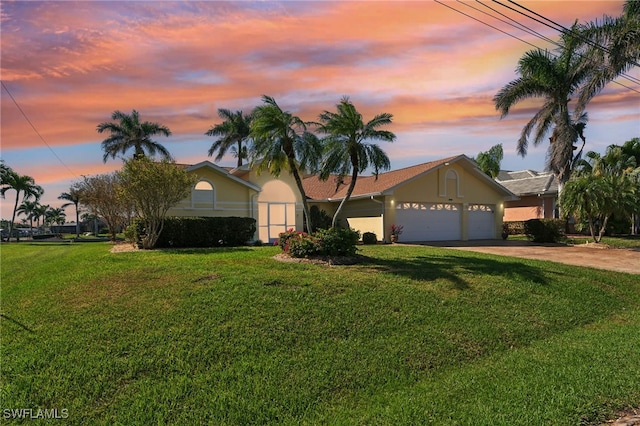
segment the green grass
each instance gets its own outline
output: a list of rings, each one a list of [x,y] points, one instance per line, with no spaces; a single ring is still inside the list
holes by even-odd
[[[613,416],[619,410],[640,405],[640,279],[633,275],[429,247],[393,246],[363,246],[366,263],[340,267],[276,262],[277,247],[119,253],[109,254],[109,243],[68,244],[24,243],[2,245],[2,327],[0,408],[68,409],[68,424],[296,424],[453,424],[468,425],[595,424]]]
[[[619,236],[611,237],[603,236],[601,243],[609,246],[613,248],[634,249],[640,248],[640,236],[636,235],[628,235],[624,236]],[[593,243],[593,239],[589,236],[583,236],[577,237],[573,237],[567,238],[566,243],[568,244],[577,245],[584,244],[587,242]],[[528,239],[526,235],[511,235],[507,238],[510,240],[523,241],[527,241]]]
[[[614,248],[640,248],[640,236],[636,235],[628,235],[626,236],[620,236],[610,237],[604,236],[600,242]],[[588,241],[589,242],[593,242],[593,239],[590,237],[585,237],[583,238],[572,238],[568,239],[568,243],[573,244],[583,244]]]

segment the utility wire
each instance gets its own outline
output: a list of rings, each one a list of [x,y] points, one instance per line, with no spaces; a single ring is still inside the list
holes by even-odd
[[[584,36],[579,33],[543,16],[528,8],[519,4],[512,0],[506,0],[510,3],[540,18],[549,22],[559,28],[554,28],[554,27],[528,15],[527,14],[512,8],[496,0],[492,0],[492,1],[531,19],[553,29],[562,32],[560,33],[571,35],[580,39],[587,44],[606,53],[611,54],[610,49]],[[631,63],[635,66],[640,66],[637,62],[634,61]],[[633,77],[627,76],[631,80],[638,80]],[[626,76],[626,74],[622,74],[622,76]],[[634,82],[640,82],[639,80]]]
[[[26,121],[28,122],[31,127],[41,140],[49,149],[56,158],[74,177],[79,178],[64,162],[47,142],[39,132],[23,110],[9,90],[4,81],[0,80],[0,83],[11,99]]]
[[[505,18],[514,23],[510,23],[494,16],[489,13],[476,9],[485,14],[508,24],[509,25],[522,30],[528,33],[548,42],[552,44],[559,45],[559,43],[544,35],[530,28],[525,25],[520,23],[506,14],[502,13],[488,5],[484,3],[480,0],[476,0],[477,3]]]
[[[511,37],[540,50],[545,50],[538,46],[492,25],[475,17],[446,4],[438,0],[433,0],[437,3],[478,22]],[[562,32],[564,27],[560,26],[562,28],[554,28],[554,27],[515,9],[496,0],[491,0],[494,2],[502,6],[538,22],[557,31]],[[640,90],[631,87],[617,81],[611,81],[615,84],[640,94]],[[640,83],[640,80],[622,73],[621,77],[625,78],[635,83]],[[536,37],[549,41],[547,37],[541,36]],[[555,45],[560,46],[557,42],[550,41]],[[519,24],[534,32],[536,32],[521,24]],[[532,32],[522,30],[530,34]],[[501,20],[494,16],[490,15],[496,19]]]
[[[511,3],[542,19],[547,21],[554,25],[554,26],[547,24],[540,20],[515,9],[496,0],[492,0],[493,2],[498,4],[517,13],[542,24],[552,29],[560,32],[564,34],[570,35],[578,38],[587,44],[597,49],[609,54],[612,52],[607,48],[580,34],[580,33],[568,28],[525,7],[512,0],[507,0]],[[629,75],[623,72],[620,77],[637,84],[640,84],[640,79]],[[537,34],[541,38],[554,44],[560,47],[559,43],[552,41],[548,38],[523,25],[518,23],[520,25]],[[505,15],[488,6],[484,6],[505,17]],[[632,88],[628,87],[623,84],[618,82],[613,82],[627,88],[633,90]],[[485,5],[479,0],[475,0],[479,3]],[[634,62],[634,65],[638,66],[638,64]],[[496,19],[495,17],[488,14]]]
[[[433,0],[437,3],[450,9],[454,11],[470,18],[491,28],[496,30],[508,36],[518,40],[535,48],[539,48],[539,47],[525,40],[513,35],[494,26],[476,18],[471,15],[465,13],[446,4],[438,0]]]

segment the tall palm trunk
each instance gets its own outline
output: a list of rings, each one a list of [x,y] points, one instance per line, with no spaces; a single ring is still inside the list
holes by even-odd
[[[331,227],[334,228],[337,226],[338,217],[347,201],[349,200],[352,193],[355,187],[357,179],[358,173],[357,161],[352,160],[352,173],[351,180],[348,187],[347,192],[345,196],[339,205],[333,217]]]
[[[9,228],[8,242],[10,242],[14,227],[14,223],[18,206],[19,200],[20,191],[16,190],[16,196],[12,217],[12,219],[10,223]]]
[[[299,191],[302,197],[303,209],[306,220],[308,233],[312,233],[314,230],[312,222],[310,213],[310,209],[308,205],[306,194],[304,190],[302,180],[300,174],[299,174],[293,158],[288,157],[289,166]]]

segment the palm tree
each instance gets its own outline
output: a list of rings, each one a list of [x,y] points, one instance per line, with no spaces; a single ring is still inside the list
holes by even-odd
[[[244,115],[241,110],[233,112],[227,109],[218,109],[218,114],[224,121],[211,127],[205,134],[209,136],[219,136],[220,138],[213,143],[207,154],[211,157],[217,151],[218,153],[214,161],[220,161],[230,148],[237,159],[237,167],[242,166],[243,162],[248,156],[248,148],[242,144],[250,139],[250,135],[251,115]]]
[[[32,201],[24,200],[20,205],[17,210],[17,214],[26,216],[26,219],[29,220],[30,231],[32,231],[33,225],[33,221],[35,217],[36,212],[39,205],[37,201]]]
[[[251,167],[257,165],[257,171],[261,172],[267,169],[273,176],[278,177],[283,170],[287,170],[293,177],[302,198],[304,212],[308,231],[313,232],[313,226],[306,195],[302,182],[302,174],[306,171],[315,171],[321,155],[321,147],[318,138],[307,130],[307,124],[298,117],[287,111],[283,111],[272,97],[264,95],[262,97],[263,104],[255,108],[252,114],[251,134],[254,144],[252,152]]]
[[[65,192],[60,195],[57,199],[69,201],[69,202],[62,205],[61,208],[65,208],[69,206],[74,205],[76,214],[76,238],[79,238],[80,228],[79,215],[79,211],[80,193],[76,187],[72,186],[69,191],[70,192]]]
[[[40,228],[40,219],[43,219],[43,224],[46,224],[46,213],[48,210],[50,206],[48,205],[43,205],[39,204],[35,209],[33,214],[37,224],[37,227]]]
[[[586,123],[586,115],[584,111],[588,99],[584,100],[579,99],[573,106],[573,113],[569,105],[571,98],[591,76],[593,71],[593,63],[588,57],[581,54],[577,37],[568,32],[562,35],[556,56],[545,50],[533,50],[526,52],[519,61],[517,70],[520,76],[503,87],[494,97],[495,106],[501,113],[501,118],[507,116],[513,106],[522,101],[533,98],[542,98],[543,105],[523,128],[517,146],[518,153],[522,156],[526,156],[531,132],[535,130],[532,141],[535,146],[539,145],[551,129],[550,146],[547,158],[547,168],[553,172],[558,183],[560,193],[564,183],[569,179],[571,170],[576,159],[573,154],[578,137],[584,140],[584,130]],[[574,23],[573,30],[578,27]]]
[[[320,123],[319,131],[328,135],[323,140],[327,154],[319,174],[320,179],[325,180],[332,174],[337,174],[338,186],[350,172],[351,179],[345,196],[339,205],[332,219],[332,227],[337,227],[337,218],[353,193],[359,173],[372,166],[376,179],[380,170],[390,170],[390,159],[378,145],[367,142],[373,140],[393,142],[396,137],[391,131],[379,130],[379,127],[391,124],[393,115],[386,112],[379,114],[366,123],[349,98],[345,96],[336,106],[337,112],[325,111],[319,115]]]
[[[596,69],[594,73],[580,93],[580,102],[585,103],[603,89],[607,84],[635,66],[639,66],[640,56],[640,2],[627,0],[623,7],[623,12],[620,17],[614,18],[605,15],[600,22],[596,21],[580,26],[580,37],[586,55],[594,62]]]
[[[588,152],[585,160],[580,160],[577,164],[575,175],[568,181],[560,201],[563,210],[566,215],[575,215],[579,219],[587,221],[591,235],[595,242],[600,242],[611,216],[615,214],[630,215],[640,207],[640,192],[638,177],[640,169],[637,165],[635,157],[626,155],[620,146],[610,145],[604,156],[594,152]]]
[[[159,152],[163,158],[171,160],[171,156],[167,150],[160,144],[152,140],[150,136],[159,135],[170,136],[171,132],[168,127],[152,122],[146,121],[141,123],[139,120],[139,113],[134,109],[130,115],[117,110],[112,115],[112,119],[120,123],[104,122],[97,126],[98,133],[109,132],[110,136],[102,142],[102,148],[104,152],[103,161],[106,162],[109,157],[114,158],[120,153],[124,155],[126,151],[132,148],[134,149],[134,158],[140,156],[145,156],[145,151],[152,156]]]
[[[66,220],[66,215],[63,208],[49,208],[49,209],[46,214],[47,219],[49,223],[60,225],[64,225],[64,224]]]
[[[44,191],[41,186],[36,185],[34,180],[31,176],[21,175],[10,169],[3,172],[2,185],[0,189],[0,195],[4,198],[7,191],[12,190],[16,190],[16,196],[13,210],[12,219],[9,226],[9,240],[10,240],[12,233],[16,214],[21,193],[23,201],[33,198],[37,201],[43,193]]]

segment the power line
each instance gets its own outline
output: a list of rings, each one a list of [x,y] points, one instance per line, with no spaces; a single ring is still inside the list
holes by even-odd
[[[450,6],[438,0],[433,0],[437,3],[448,8],[457,12],[476,21],[485,25],[506,35],[513,38],[518,40],[535,48],[539,48],[539,47],[525,40],[511,34],[496,27],[474,17],[461,11]]]
[[[523,6],[512,0],[508,0],[508,2],[538,17],[549,22],[559,28],[556,28],[526,14],[510,7],[510,6],[505,5],[497,0],[491,0],[496,3],[497,3],[526,17],[564,34],[570,35],[578,38],[587,44],[610,55],[611,53],[610,49],[586,37],[581,34],[558,23],[524,6]],[[640,80],[626,74],[622,72],[621,77],[625,78],[636,83],[640,84]],[[640,66],[637,62],[633,61],[632,64],[636,66]]]
[[[553,40],[517,21],[505,14],[500,12],[499,11],[484,3],[480,0],[475,1],[488,9],[507,19],[508,20],[513,22],[513,24],[498,18],[491,14],[486,12],[480,11],[479,9],[475,9],[485,14],[501,21],[515,28],[520,29],[528,33],[546,41],[552,44],[558,45],[560,44]]]
[[[438,0],[433,0],[437,3],[478,22],[511,37],[540,50],[545,50],[538,46],[492,25],[482,20],[457,9]],[[555,28],[550,25],[528,15],[500,2],[496,0],[492,0],[493,2],[542,24],[557,31],[564,32],[563,30],[570,31],[558,24],[553,23],[561,28]],[[522,24],[518,23],[521,27],[527,28],[527,30],[517,27],[515,27],[530,34],[535,33],[537,37],[556,45],[556,46],[560,46],[560,44],[551,40]],[[611,82],[632,91],[640,94],[640,91],[617,81],[613,81]],[[636,83],[640,84],[640,80],[622,73],[621,77]],[[483,11],[479,11],[482,13],[490,16],[502,22],[505,22],[503,20]],[[479,10],[477,9],[465,4],[467,6],[475,10]],[[482,4],[479,0],[478,2]]]
[[[56,158],[74,177],[79,178],[64,162],[47,142],[39,132],[23,110],[9,90],[4,81],[0,80],[0,83],[24,118],[28,123],[40,139],[49,149]]]

